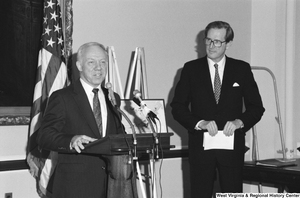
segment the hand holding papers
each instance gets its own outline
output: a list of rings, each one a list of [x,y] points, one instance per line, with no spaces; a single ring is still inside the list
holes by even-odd
[[[234,146],[234,134],[231,136],[225,136],[223,132],[224,131],[218,131],[218,133],[214,136],[209,135],[209,133],[207,132],[204,133],[203,142],[204,150],[216,149],[220,149],[233,150]]]

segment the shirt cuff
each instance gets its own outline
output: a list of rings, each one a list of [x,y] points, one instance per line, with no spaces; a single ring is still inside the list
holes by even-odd
[[[196,130],[203,130],[200,126],[199,128],[200,124],[205,120],[201,120],[196,124],[195,129]]]
[[[238,119],[235,119],[240,122],[240,128],[239,126],[240,129],[244,127],[244,124],[242,120]]]

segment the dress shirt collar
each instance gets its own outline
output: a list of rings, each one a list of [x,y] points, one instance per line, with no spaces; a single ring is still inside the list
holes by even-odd
[[[89,93],[89,94],[93,92],[91,91],[95,88],[98,88],[100,93],[101,91],[102,93],[101,85],[100,85],[97,87],[93,87],[87,83],[82,79],[80,78],[81,83],[84,89],[87,94]]]
[[[214,67],[215,69],[214,64],[218,64],[218,68],[220,72],[220,70],[223,71],[224,69],[226,60],[226,56],[224,56],[219,62],[215,62],[213,61],[209,58],[207,58],[208,60],[209,67],[214,69]]]
[[[218,63],[217,61],[218,66],[218,70],[221,82],[222,82],[223,78],[224,68],[225,68],[226,56],[224,56]],[[215,73],[215,69],[214,64],[217,64],[209,58],[207,58],[208,62],[209,68],[212,84],[213,84]]]

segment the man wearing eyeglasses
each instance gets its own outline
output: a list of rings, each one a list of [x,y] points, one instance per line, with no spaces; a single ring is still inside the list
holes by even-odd
[[[244,161],[245,143],[245,133],[260,120],[265,110],[263,106],[261,97],[256,83],[252,73],[250,65],[246,62],[228,57],[225,54],[232,44],[234,36],[234,32],[228,23],[220,21],[214,21],[205,27],[205,34],[204,43],[206,47],[206,56],[186,63],[183,68],[179,82],[176,86],[173,100],[171,103],[173,118],[188,130],[189,140],[189,153],[191,192],[191,198],[211,198],[216,174],[218,173],[221,190],[223,192],[231,192],[235,193],[242,192],[242,173]],[[208,138],[211,142],[207,143]]]

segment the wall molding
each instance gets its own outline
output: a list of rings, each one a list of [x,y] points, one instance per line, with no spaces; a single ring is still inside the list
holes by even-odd
[[[30,121],[30,112],[31,108],[29,107],[0,107],[0,126],[20,125],[29,125]]]

